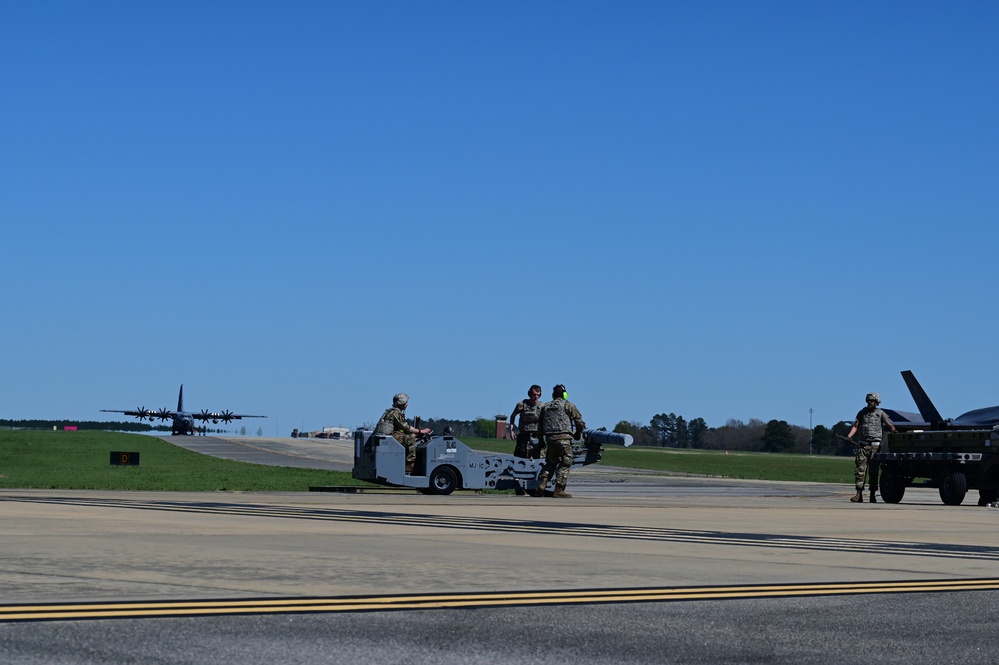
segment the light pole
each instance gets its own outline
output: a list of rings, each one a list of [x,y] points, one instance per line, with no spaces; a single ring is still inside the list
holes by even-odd
[[[813,410],[810,406],[809,411],[809,429],[810,433],[809,450],[809,455],[813,454],[813,444],[814,432],[812,422]]]

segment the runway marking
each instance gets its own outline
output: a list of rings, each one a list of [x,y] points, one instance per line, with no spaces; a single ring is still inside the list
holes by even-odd
[[[0,622],[197,617],[235,615],[374,612],[383,611],[496,608],[522,606],[578,605],[781,598],[846,595],[999,591],[999,579],[965,579],[851,583],[838,583],[600,589],[565,591],[518,591],[503,593],[465,593],[405,595],[352,596],[321,598],[281,598],[100,603],[0,605]]]
[[[100,498],[26,497],[0,497],[4,501],[9,501],[211,514],[317,520],[431,528],[534,534],[552,536],[572,536],[696,544],[873,554],[915,556],[969,560],[999,561],[999,548],[995,547],[810,536],[690,530],[512,519],[482,518],[329,508],[310,508],[253,504]]]

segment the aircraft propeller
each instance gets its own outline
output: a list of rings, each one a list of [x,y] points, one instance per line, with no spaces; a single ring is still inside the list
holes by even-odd
[[[144,420],[148,417],[151,422],[153,419],[153,417],[147,409],[143,406],[136,409],[136,416],[140,421]]]
[[[221,414],[217,414],[223,422],[227,423],[231,423],[234,419],[234,414],[228,410],[224,410]]]
[[[161,420],[166,420],[172,417],[172,413],[166,408],[162,408],[154,415]],[[150,420],[153,418],[150,416]]]
[[[198,416],[199,419],[205,421],[209,420],[214,418],[214,414],[206,409],[203,409]]]

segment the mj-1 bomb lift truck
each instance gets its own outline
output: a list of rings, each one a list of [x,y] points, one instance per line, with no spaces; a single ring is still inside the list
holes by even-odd
[[[537,490],[544,460],[515,457],[509,454],[477,452],[455,437],[446,429],[444,435],[423,437],[418,444],[415,463],[412,474],[405,474],[405,447],[389,435],[375,435],[369,430],[357,430],[355,434],[353,477],[382,485],[415,488],[429,494],[447,495],[458,489],[517,489],[529,492]],[[615,443],[627,446],[633,442],[632,436],[600,430],[585,430],[582,439],[573,442],[574,468],[595,463],[601,459],[602,443]]]

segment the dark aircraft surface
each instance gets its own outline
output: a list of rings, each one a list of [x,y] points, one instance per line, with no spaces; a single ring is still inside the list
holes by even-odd
[[[267,416],[238,414],[234,414],[230,411],[212,412],[205,410],[195,413],[185,412],[183,406],[183,385],[181,385],[179,394],[177,411],[170,411],[165,408],[155,411],[147,410],[144,406],[134,410],[110,410],[102,409],[101,412],[113,412],[136,417],[140,420],[151,420],[158,419],[163,420],[172,419],[172,435],[182,434],[193,435],[195,431],[195,420],[210,421],[215,424],[222,422],[228,423],[243,418],[265,418]]]
[[[989,429],[999,423],[999,405],[971,410],[954,418],[943,418],[910,370],[904,370],[901,374],[920,413],[914,413],[883,408],[899,430]]]

